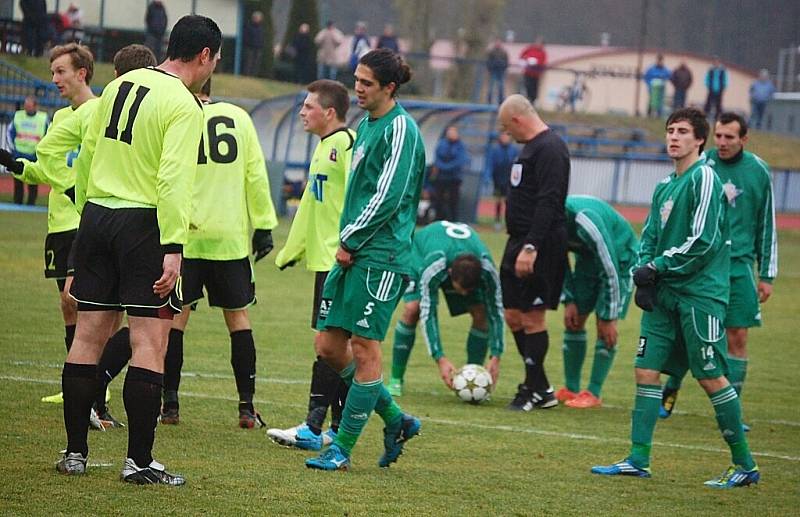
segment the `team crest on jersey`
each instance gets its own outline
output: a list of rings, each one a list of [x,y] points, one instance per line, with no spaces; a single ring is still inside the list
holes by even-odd
[[[671,212],[673,208],[674,202],[672,198],[670,198],[662,204],[660,209],[661,229],[665,226],[670,216]]]
[[[364,156],[365,152],[364,145],[362,144],[357,148],[353,154],[352,161],[352,165],[351,170],[355,170]]]
[[[521,183],[522,175],[522,170],[523,168],[521,163],[516,163],[511,167],[510,179],[510,183],[513,187],[517,187]]]
[[[743,190],[739,188],[729,180],[723,185],[724,192],[730,206],[735,207],[736,205],[736,200],[743,192]]]
[[[332,148],[329,155],[329,160],[332,162],[337,162],[337,150],[334,148]]]

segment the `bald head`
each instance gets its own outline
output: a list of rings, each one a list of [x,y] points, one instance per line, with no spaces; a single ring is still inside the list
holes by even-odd
[[[527,98],[519,94],[513,94],[506,98],[499,108],[498,115],[498,125],[500,130],[508,132],[515,141],[522,143],[530,141],[536,135],[547,128],[546,124],[542,121],[535,109]]]

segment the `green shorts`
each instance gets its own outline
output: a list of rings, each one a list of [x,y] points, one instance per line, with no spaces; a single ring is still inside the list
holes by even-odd
[[[483,304],[480,295],[480,289],[474,289],[469,295],[465,296],[458,294],[452,287],[451,283],[448,281],[441,285],[442,292],[446,301],[450,315],[454,317],[465,314],[469,311],[469,307],[476,305]],[[417,279],[412,279],[409,283],[407,288],[402,298],[404,303],[420,301],[421,295]]]
[[[599,293],[608,287],[601,285],[600,276],[598,270],[599,266],[592,262],[582,261],[576,263],[574,275],[574,283],[572,287],[572,302],[576,304],[579,314],[587,315],[594,311],[598,313],[607,314],[612,313],[611,308],[606,307],[606,301]],[[623,320],[626,316],[632,296],[633,282],[628,268],[623,272],[617,272],[619,286],[614,286],[620,290],[620,303],[619,320]]]
[[[673,375],[683,376],[689,368],[696,379],[712,379],[728,374],[726,331],[721,323],[725,305],[719,304],[719,309],[711,313],[692,304],[691,300],[675,300],[670,303],[663,303],[661,298],[667,298],[659,293],[659,303],[652,312],[644,312],[642,317],[640,335],[635,362],[637,368],[654,370]]]
[[[761,326],[761,313],[752,265],[741,261],[731,261],[730,296],[725,322],[725,328],[748,328]]]
[[[346,269],[341,268],[337,263],[331,270],[325,282],[320,303],[316,329],[322,331],[328,328],[340,328],[349,333],[369,339],[381,341],[385,338],[393,314],[408,281],[405,275],[371,266],[354,265]]]

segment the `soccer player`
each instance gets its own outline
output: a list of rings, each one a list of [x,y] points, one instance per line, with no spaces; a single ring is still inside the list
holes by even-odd
[[[211,79],[203,85],[198,97],[202,101],[205,121],[198,160],[197,172],[193,187],[188,239],[183,251],[182,291],[184,304],[187,308],[173,318],[165,360],[163,403],[161,414],[161,424],[177,424],[179,420],[179,403],[178,396],[183,360],[183,337],[191,312],[187,307],[194,306],[204,297],[203,290],[207,291],[209,306],[221,308],[230,336],[232,365],[239,398],[239,427],[248,429],[265,426],[253,405],[256,374],[256,349],[247,307],[256,302],[254,275],[249,256],[251,248],[257,262],[273,249],[271,230],[278,224],[271,198],[263,153],[253,122],[243,109],[230,103],[210,101]]]
[[[378,463],[386,468],[402,454],[404,443],[418,434],[421,424],[417,418],[403,413],[382,383],[381,343],[406,284],[405,276],[411,273],[412,236],[425,168],[425,151],[417,124],[395,99],[398,88],[410,80],[411,71],[401,56],[388,49],[375,49],[361,57],[355,71],[355,89],[358,105],[369,113],[359,123],[352,161],[352,169],[341,219],[340,244],[336,254],[336,263],[326,279],[319,311],[317,329],[321,331],[320,354],[350,386],[339,431],[332,444],[319,457],[306,460],[307,467],[328,470],[349,469],[351,452],[373,409],[384,421],[384,452]]]
[[[88,453],[86,424],[97,382],[94,370],[120,308],[128,313],[132,355],[122,395],[128,417],[128,451],[121,477],[128,483],[182,485],[186,479],[169,473],[151,457],[163,384],[164,354],[173,314],[180,311],[180,300],[176,291],[182,260],[181,252],[187,238],[191,191],[194,178],[203,123],[202,107],[190,91],[198,91],[212,73],[218,62],[221,34],[217,24],[207,17],[190,15],[180,19],[171,31],[166,60],[159,67],[131,71],[107,85],[92,118],[76,164],[76,198],[83,217],[76,241],[75,280],[70,293],[78,302],[78,322],[75,341],[64,365],[62,380],[67,447],[56,469],[65,474],[84,474]]]
[[[36,161],[35,151],[38,144],[46,133],[50,122],[47,113],[38,110],[37,98],[31,95],[25,98],[23,108],[15,113],[7,132],[7,138],[13,149],[13,155],[15,159],[24,158],[32,162]],[[23,204],[24,196],[24,183],[15,177],[13,181],[14,185],[14,204]],[[38,184],[29,184],[27,205],[35,205],[38,193]]]
[[[625,318],[632,293],[631,271],[637,260],[638,240],[629,223],[606,202],[591,196],[567,196],[566,203],[568,248],[575,258],[573,270],[567,270],[562,297],[565,305],[563,354],[565,378],[565,386],[556,392],[556,398],[569,407],[578,408],[598,407],[602,405],[600,397],[602,386],[613,363],[618,338],[617,321]],[[594,357],[588,389],[580,391],[581,372],[587,346],[586,322],[593,310],[596,314],[597,340],[594,349]]]
[[[285,247],[277,254],[276,263],[282,270],[305,258],[307,268],[315,273],[314,298],[312,308],[311,327],[316,328],[318,310],[326,277],[334,264],[339,242],[339,225],[350,169],[355,132],[347,128],[345,121],[350,102],[346,88],[339,82],[324,79],[310,83],[300,113],[304,130],[321,138],[311,159],[308,181],[293,221]],[[306,421],[299,425],[288,429],[269,429],[266,434],[279,444],[310,450],[320,450],[323,445],[329,445],[338,431],[348,387],[339,375],[320,356],[320,333],[315,333],[314,344],[317,357],[313,365]],[[322,429],[329,405],[331,409],[331,424],[329,430],[323,433]]]
[[[722,182],[728,205],[728,219],[732,230],[731,243],[730,297],[724,322],[728,347],[728,379],[740,397],[746,376],[748,360],[747,348],[748,328],[761,326],[761,314],[759,303],[767,302],[772,292],[772,285],[778,270],[778,256],[772,183],[769,167],[760,157],[744,149],[748,136],[748,127],[745,119],[736,113],[726,112],[721,115],[715,125],[714,134],[715,148],[707,153],[706,163],[714,169]],[[673,410],[683,375],[669,377],[662,398],[661,416],[666,419]],[[758,265],[758,284],[754,280],[753,263]]]
[[[473,321],[466,340],[467,363],[483,365],[489,348],[491,352],[487,368],[494,382],[498,379],[501,356],[504,350],[504,319],[499,277],[489,250],[472,228],[466,224],[441,221],[427,226],[414,234],[414,255],[415,269],[412,282],[404,296],[404,311],[395,328],[391,378],[388,391],[394,396],[402,396],[406,367],[414,344],[417,324],[419,320],[429,353],[438,366],[441,379],[450,389],[456,369],[451,361],[445,356],[439,332],[437,309],[439,288],[443,291],[451,317],[469,313]]]
[[[542,120],[528,99],[517,93],[508,97],[499,108],[498,121],[501,130],[509,132],[514,140],[524,145],[510,171],[510,187],[506,207],[506,226],[509,237],[503,256],[500,272],[506,321],[512,331],[519,352],[525,365],[525,378],[508,408],[517,411],[552,408],[559,405],[544,370],[544,362],[549,343],[545,314],[547,309],[556,309],[559,303],[567,261],[567,241],[566,218],[564,206],[569,183],[570,163],[569,153],[565,143]]]
[[[740,403],[736,392],[725,377],[727,361],[722,323],[725,313],[729,290],[730,249],[724,189],[716,173],[699,158],[708,135],[708,124],[704,113],[694,108],[683,108],[672,113],[666,123],[666,146],[676,170],[656,186],[649,215],[642,233],[638,264],[633,276],[637,289],[635,301],[644,311],[635,363],[636,395],[632,414],[631,449],[628,457],[612,465],[592,467],[594,474],[650,477],[650,452],[661,399],[660,372],[673,373],[687,366],[711,400],[720,430],[731,451],[733,464],[718,478],[706,481],[705,485],[717,488],[731,488],[758,483],[760,475],[742,428]]]

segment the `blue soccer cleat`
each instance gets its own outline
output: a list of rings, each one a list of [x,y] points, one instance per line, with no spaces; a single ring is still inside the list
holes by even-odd
[[[301,449],[315,451],[321,450],[323,445],[323,438],[321,434],[316,436],[307,425],[301,425],[296,431],[294,446]]]
[[[322,434],[323,446],[327,446],[331,444],[335,439],[338,433],[331,428],[328,429],[328,430],[323,433]]]
[[[662,402],[659,408],[659,418],[665,419],[670,417],[674,409],[678,394],[679,389],[675,389],[664,387],[662,394]]]
[[[591,468],[591,473],[596,474],[610,476],[629,476],[645,478],[651,477],[651,472],[649,468],[640,468],[635,466],[627,459],[626,459],[611,465],[605,466],[595,466]]]
[[[731,466],[718,478],[704,482],[705,485],[714,488],[727,489],[748,486],[752,484],[757,484],[760,480],[760,472],[757,466],[748,471],[739,466]]]
[[[338,445],[334,443],[317,457],[307,459],[305,463],[308,468],[330,471],[341,470],[348,470],[350,466],[350,458]]]
[[[377,464],[382,468],[386,468],[396,461],[402,453],[405,442],[418,435],[421,427],[421,423],[419,419],[411,415],[403,414],[400,421],[399,425],[391,429],[388,427],[384,427],[384,452]]]

